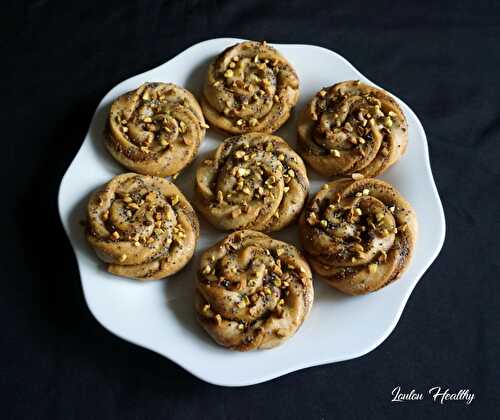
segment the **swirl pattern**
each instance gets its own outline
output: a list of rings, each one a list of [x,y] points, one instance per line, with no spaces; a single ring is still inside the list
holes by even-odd
[[[294,152],[284,140],[274,135],[257,133],[250,133],[226,139],[210,157],[204,161],[197,169],[195,185],[195,203],[197,207],[214,226],[222,230],[251,229],[261,231],[276,231],[282,229],[298,217],[307,198],[309,185],[305,166],[299,155]]]
[[[114,158],[129,170],[146,175],[165,176],[175,175],[190,163],[196,155],[200,144],[205,134],[206,124],[200,107],[194,96],[186,90],[173,84],[157,83],[146,83],[135,90],[122,95],[112,104],[109,116],[105,145]]]
[[[417,235],[417,222],[415,214],[409,203],[388,183],[375,179],[363,179],[355,181],[348,179],[341,179],[326,184],[311,201],[301,216],[300,225],[300,237],[308,259],[313,269],[332,286],[348,294],[362,294],[377,290],[398,278],[407,267],[412,256]]]
[[[276,50],[265,43],[247,41],[230,47],[223,51],[209,67],[207,78],[204,86],[203,97],[201,102],[204,114],[211,125],[225,132],[236,134],[251,132],[261,132],[272,133],[284,124],[289,117],[292,109],[296,104],[299,96],[299,82],[297,74],[289,62]]]
[[[195,306],[199,322],[214,340],[220,345],[241,351],[275,347],[295,333],[309,314],[313,301],[314,293],[310,268],[294,246],[272,239],[263,233],[247,230],[232,233],[203,254],[197,280]]]
[[[316,94],[303,111],[298,122],[298,138],[303,157],[316,171],[325,176],[348,175],[358,172],[366,177],[373,177],[379,175],[398,160],[406,150],[408,136],[406,119],[398,104],[387,92],[357,81],[346,81],[321,90]]]
[[[108,264],[108,271],[116,275],[144,280],[159,279],[175,274],[187,264],[193,255],[199,234],[199,223],[193,208],[175,185],[163,178],[127,173],[115,177],[105,185],[104,189],[93,194],[89,201],[87,211],[87,239],[97,253],[98,257]]]

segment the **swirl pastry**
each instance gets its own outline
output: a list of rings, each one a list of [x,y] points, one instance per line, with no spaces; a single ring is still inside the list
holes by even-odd
[[[261,231],[276,231],[282,229],[298,217],[307,197],[309,184],[304,163],[298,154],[294,152],[284,140],[274,135],[258,133],[249,133],[229,138],[223,142],[209,159],[204,160],[197,170],[195,184],[195,203],[197,207],[214,226],[222,230],[251,229]]]
[[[350,179],[341,179],[326,184],[309,203],[300,220],[300,237],[312,268],[332,286],[346,293],[355,295],[374,291],[397,279],[407,267],[412,256],[417,234],[417,223],[415,213],[409,204],[393,186],[378,179],[363,179],[354,181]]]
[[[193,208],[175,185],[164,178],[128,173],[116,176],[90,198],[87,210],[87,239],[96,252],[99,258],[108,264],[108,271],[116,275],[144,280],[160,279],[174,274],[183,268],[192,257],[199,234],[199,223]]]
[[[200,107],[194,96],[186,90],[173,84],[157,83],[148,83],[142,85],[137,89],[121,96],[112,104],[107,125],[107,132],[105,138],[106,147],[115,159],[128,169],[146,175],[167,176],[176,174],[189,164],[195,157],[207,127]]]
[[[295,333],[308,315],[312,305],[314,295],[311,271],[307,263],[294,246],[275,240],[260,232],[246,230],[232,233],[223,240],[206,251],[201,258],[201,266],[197,277],[195,304],[198,320],[211,337],[220,345],[241,351],[275,347]]]
[[[366,177],[373,177],[379,175],[398,160],[405,151],[408,137],[406,118],[396,102],[387,92],[357,81],[345,81],[319,91],[308,104],[298,119],[298,138],[303,157],[316,171],[325,176],[346,175],[359,172]]]
[[[224,50],[209,67],[207,78],[205,83],[201,102],[204,114],[211,125],[225,132],[236,134],[251,132],[261,132],[272,133],[282,126],[290,116],[291,110],[296,104],[299,96],[299,81],[296,72],[287,60],[276,50],[265,43],[247,41],[235,45]]]

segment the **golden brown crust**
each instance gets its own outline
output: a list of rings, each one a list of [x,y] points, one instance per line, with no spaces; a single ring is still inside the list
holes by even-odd
[[[224,50],[209,67],[201,102],[205,116],[212,126],[228,133],[237,134],[249,132],[261,132],[272,133],[282,126],[289,117],[292,109],[297,102],[299,94],[299,81],[296,72],[287,60],[276,50],[265,43],[247,41],[235,45]]]
[[[321,90],[315,95],[302,112],[297,127],[299,144],[303,158],[311,167],[324,176],[349,175],[353,173],[360,173],[367,177],[373,177],[379,175],[398,160],[406,150],[408,136],[406,118],[396,101],[385,91],[357,81],[345,81]]]
[[[174,84],[158,83],[147,83],[142,85],[137,89],[121,96],[113,102],[108,119],[105,140],[106,147],[115,159],[128,169],[142,174],[160,176],[167,176],[176,174],[189,164],[196,156],[200,144],[205,134],[206,124],[200,107],[194,96],[188,91]]]
[[[413,209],[394,187],[383,181],[375,179],[363,179],[355,181],[351,179],[339,179],[325,185],[309,203],[301,216],[299,224],[301,241],[313,270],[334,287],[348,294],[363,294],[377,290],[398,278],[407,267],[412,256],[417,235],[417,221]]]
[[[283,139],[274,135],[259,133],[248,133],[226,139],[208,159],[201,163],[197,170],[195,182],[195,205],[214,226],[222,230],[252,229],[262,231],[278,231],[297,219],[307,198],[309,185],[305,166],[299,155],[293,151]]]
[[[199,322],[211,337],[219,344],[234,350],[245,351],[262,348],[269,348],[277,346],[295,333],[309,314],[313,302],[314,294],[312,276],[309,266],[294,246],[275,240],[260,232],[246,230],[232,233],[223,240],[207,250],[202,256],[196,284],[195,308]]]
[[[105,185],[103,189],[93,194],[89,201],[87,209],[87,239],[96,252],[99,258],[108,264],[108,271],[116,275],[144,280],[160,279],[175,274],[187,264],[193,255],[199,234],[199,223],[193,208],[175,185],[163,178],[127,173],[115,177]]]

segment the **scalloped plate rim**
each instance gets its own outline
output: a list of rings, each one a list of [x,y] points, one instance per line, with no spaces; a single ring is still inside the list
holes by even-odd
[[[206,376],[194,369],[187,363],[177,360],[146,345],[131,337],[127,337],[117,332],[100,319],[98,312],[93,303],[88,297],[88,291],[82,276],[81,263],[77,255],[73,239],[68,228],[65,223],[63,213],[61,209],[61,202],[64,195],[65,180],[71,172],[86,141],[89,140],[90,132],[99,110],[107,96],[121,85],[134,79],[159,69],[179,59],[194,49],[213,42],[223,42],[234,43],[244,41],[241,38],[223,37],[206,40],[192,45],[165,62],[148,70],[130,77],[117,84],[107,92],[97,106],[91,120],[83,141],[75,156],[62,177],[58,193],[58,212],[61,223],[68,238],[76,260],[84,295],[85,301],[92,315],[101,326],[114,335],[126,341],[156,353],[170,360],[194,376],[213,385],[234,387],[254,385],[274,379],[292,372],[320,365],[340,362],[360,357],[372,351],[381,345],[394,330],[401,317],[408,300],[415,287],[425,273],[438,256],[443,246],[446,232],[446,225],[443,207],[432,172],[430,161],[427,137],[424,129],[419,119],[412,109],[403,101],[395,95],[391,94],[408,109],[416,123],[416,129],[424,140],[425,162],[426,175],[430,181],[435,202],[438,206],[439,222],[436,247],[427,263],[420,267],[418,274],[402,297],[397,311],[394,315],[392,321],[380,338],[364,348],[347,356],[339,358],[329,358],[319,359],[312,363],[308,361],[294,364],[282,369],[272,371],[266,375],[261,375],[258,379],[238,380],[233,382],[226,380],[220,381],[211,377]],[[275,47],[308,48],[318,49],[328,54],[333,54],[359,76],[374,86],[380,87],[365,76],[343,56],[325,47],[307,44],[284,44],[272,43]]]

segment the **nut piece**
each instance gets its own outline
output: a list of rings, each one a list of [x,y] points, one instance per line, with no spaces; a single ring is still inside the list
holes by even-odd
[[[177,195],[173,195],[175,196],[172,196],[171,200],[171,204],[174,206],[179,203],[179,196]]]

